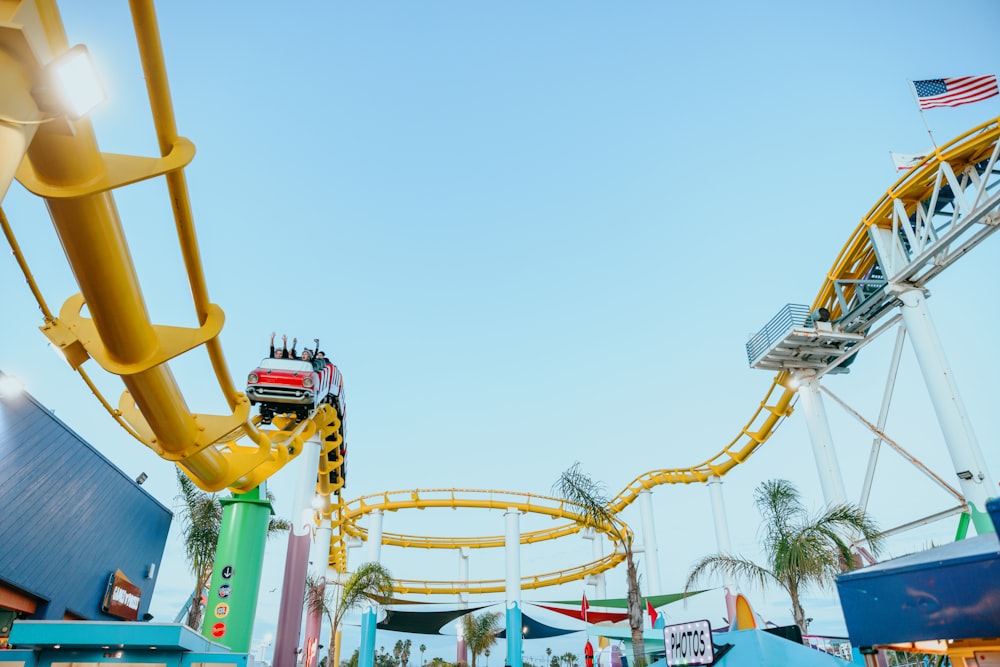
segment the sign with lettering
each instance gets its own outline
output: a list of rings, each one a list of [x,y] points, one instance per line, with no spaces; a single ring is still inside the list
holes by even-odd
[[[667,664],[671,667],[691,665],[709,665],[715,661],[710,622],[706,620],[691,622],[664,627],[664,638]]]
[[[134,621],[138,620],[138,615],[142,592],[140,588],[132,583],[120,570],[116,570],[110,577],[101,608],[106,613],[128,621]]]

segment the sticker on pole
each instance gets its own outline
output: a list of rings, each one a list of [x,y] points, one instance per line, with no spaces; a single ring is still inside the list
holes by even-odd
[[[664,627],[664,638],[667,663],[669,667],[691,665],[708,665],[713,663],[715,659],[709,620],[702,620]]]
[[[221,571],[221,575],[223,579],[228,579],[232,578],[234,571],[233,565],[225,565]]]
[[[231,592],[231,587],[227,584],[219,587],[218,594],[219,597],[224,599],[229,597]]]
[[[215,609],[214,613],[217,618],[223,618],[227,616],[230,610],[228,603],[219,603]]]
[[[221,638],[226,632],[226,625],[221,622],[213,624],[211,631],[212,636],[216,638]]]

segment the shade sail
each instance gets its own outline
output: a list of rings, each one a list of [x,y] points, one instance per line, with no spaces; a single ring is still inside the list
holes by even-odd
[[[529,616],[522,612],[523,639],[538,639],[554,637],[577,632],[581,632],[584,628],[574,629],[569,629],[559,628],[547,625]],[[502,630],[497,636],[502,639],[506,639],[506,630]]]
[[[618,622],[627,619],[628,615],[627,612],[611,612],[603,611],[590,607],[587,611],[587,622],[591,623],[610,622]],[[578,620],[583,621],[583,613],[581,609],[568,609],[539,603],[534,604],[543,609],[565,615]]]
[[[703,592],[710,589],[701,590],[677,593],[647,596],[643,596],[643,601],[648,600],[654,608],[666,605]],[[599,607],[623,609],[627,609],[627,598],[613,598],[609,599],[588,600],[589,608]],[[549,604],[554,605],[575,605],[578,611],[582,603],[580,598],[576,600],[565,600],[534,602],[532,603],[540,606]],[[591,614],[588,610],[588,616]]]
[[[466,614],[471,613],[483,608],[483,606],[471,608],[440,611],[402,611],[394,609],[387,609],[385,619],[377,624],[378,629],[415,634],[426,634],[430,635],[441,634],[440,630],[451,621]]]

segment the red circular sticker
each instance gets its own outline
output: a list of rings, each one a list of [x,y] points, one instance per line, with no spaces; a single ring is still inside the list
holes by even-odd
[[[213,625],[211,632],[214,637],[218,638],[223,636],[226,631],[226,627],[224,623],[220,622]]]

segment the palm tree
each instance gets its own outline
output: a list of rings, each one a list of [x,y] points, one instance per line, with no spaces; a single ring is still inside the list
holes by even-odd
[[[497,612],[486,612],[478,616],[471,613],[463,617],[462,621],[463,635],[467,646],[471,654],[471,667],[476,667],[477,656],[495,644],[500,630],[500,622],[501,614]]]
[[[209,587],[213,568],[223,512],[218,494],[202,491],[177,467],[176,474],[180,491],[176,499],[180,504],[179,512],[182,523],[182,536],[191,571],[196,580],[186,621],[187,626],[197,631],[201,628],[204,606],[202,602],[202,591]],[[292,526],[287,520],[271,516],[267,531],[268,536],[287,530]],[[267,499],[273,501],[273,495],[268,491]]]
[[[402,640],[397,640],[394,646],[393,651],[393,657],[397,666],[400,667],[402,664],[401,656],[403,651],[403,644]]]
[[[402,667],[408,667],[408,663],[411,652],[412,642],[409,638],[403,641],[401,655],[401,663]]]
[[[809,516],[794,485],[785,479],[763,481],[755,490],[754,499],[763,520],[761,527],[764,533],[763,545],[767,561],[766,567],[730,554],[707,555],[693,566],[685,586],[685,592],[690,591],[700,576],[720,573],[738,580],[742,579],[762,588],[769,582],[777,583],[791,598],[793,619],[804,635],[807,631],[807,620],[800,601],[800,594],[810,583],[822,588],[832,583],[838,574],[853,568],[854,558],[847,540],[846,534],[858,535],[867,541],[873,555],[878,555],[882,544],[882,538],[876,525],[860,508],[847,504],[837,505],[814,517]]]
[[[490,655],[490,650],[491,649],[488,648],[484,649],[483,653],[486,659],[486,667],[488,667],[488,659]]]
[[[424,663],[424,653],[426,650],[426,645],[422,643],[419,647],[419,649],[421,656],[421,667],[423,667]]]
[[[307,579],[306,604],[311,612],[324,614],[331,624],[327,664],[333,664],[339,627],[343,619],[349,612],[359,609],[364,602],[390,597],[393,591],[393,580],[388,570],[378,562],[368,562],[363,564],[342,584],[321,586],[311,578]]]
[[[596,528],[608,532],[623,546],[626,558],[627,605],[629,626],[631,631],[634,666],[639,667],[645,665],[645,652],[643,634],[643,608],[638,575],[632,547],[633,534],[626,524],[611,510],[610,502],[602,486],[596,483],[580,469],[580,463],[578,462],[562,474],[554,486],[555,493],[566,500],[580,506],[583,514],[581,522],[585,527]]]

